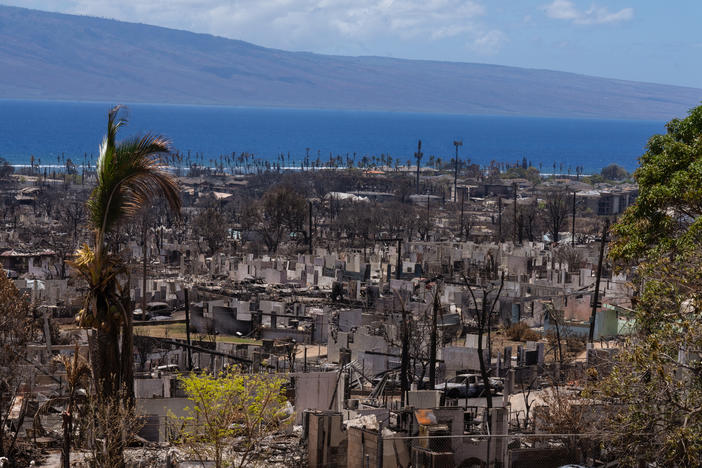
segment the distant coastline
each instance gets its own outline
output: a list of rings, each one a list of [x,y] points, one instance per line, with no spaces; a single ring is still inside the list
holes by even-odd
[[[130,104],[128,108],[129,125],[123,132],[124,136],[147,131],[163,134],[171,139],[175,150],[204,166],[212,164],[221,157],[237,157],[243,153],[271,162],[283,162],[283,166],[298,167],[305,158],[326,162],[330,156],[355,159],[390,157],[401,166],[413,161],[418,139],[422,139],[424,156],[422,166],[431,165],[430,160],[447,163],[455,156],[454,139],[464,140],[458,157],[483,166],[491,162],[513,164],[525,159],[543,173],[566,174],[581,165],[585,173],[594,173],[611,163],[617,163],[629,171],[634,170],[650,136],[664,131],[663,123],[647,121],[579,119],[404,113],[396,112],[258,108],[244,107],[137,104]],[[32,154],[36,164],[59,170],[70,157],[75,165],[94,160],[102,136],[104,119],[109,103],[3,100],[0,104],[0,156],[16,167],[29,166]]]

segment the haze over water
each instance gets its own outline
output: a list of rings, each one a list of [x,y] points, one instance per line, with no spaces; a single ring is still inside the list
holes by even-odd
[[[555,162],[557,172],[582,165],[588,174],[614,162],[631,171],[635,169],[649,137],[665,131],[663,122],[641,121],[568,119],[405,113],[161,105],[130,104],[128,108],[129,125],[119,133],[123,137],[147,131],[165,135],[172,140],[174,148],[182,152],[203,153],[205,162],[222,154],[249,152],[257,157],[275,161],[280,153],[290,154],[293,161],[300,161],[309,147],[311,159],[329,160],[329,152],[343,157],[356,153],[357,162],[363,156],[388,154],[405,165],[416,150],[418,138],[422,140],[425,165],[431,155],[448,162],[455,154],[453,140],[463,139],[460,157],[482,165],[492,161],[515,163],[525,157],[537,168],[541,162],[544,172],[552,172]],[[96,155],[105,130],[107,112],[112,105],[104,103],[21,101],[0,100],[0,156],[17,165],[28,164],[32,154],[44,165],[57,163],[59,154],[81,163],[84,153]]]

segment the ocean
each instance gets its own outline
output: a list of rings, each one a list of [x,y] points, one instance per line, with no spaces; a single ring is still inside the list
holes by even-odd
[[[404,164],[413,159],[418,140],[422,139],[423,165],[432,156],[448,161],[455,156],[454,140],[463,140],[458,157],[483,165],[493,161],[508,163],[520,162],[525,158],[545,173],[553,172],[554,163],[558,173],[583,165],[585,173],[593,173],[612,162],[634,171],[650,135],[664,132],[664,122],[580,119],[327,110],[131,104],[127,106],[128,126],[120,130],[119,136],[124,137],[147,131],[167,136],[180,153],[200,153],[204,162],[233,153],[248,152],[258,158],[274,161],[282,154],[296,162],[302,161],[309,150],[310,159],[329,160],[329,154],[355,157],[389,155]],[[27,165],[32,155],[43,166],[57,165],[60,157],[82,163],[85,154],[96,156],[106,126],[108,103],[0,100],[0,156],[14,165]]]

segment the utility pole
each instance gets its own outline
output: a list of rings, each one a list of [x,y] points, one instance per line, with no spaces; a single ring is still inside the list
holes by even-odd
[[[460,222],[460,238],[463,239],[464,233],[464,202],[465,188],[464,188],[461,193],[461,201]]]
[[[191,346],[190,329],[189,298],[189,292],[188,288],[184,288],[185,314],[186,338],[187,343],[188,347],[187,348],[188,370],[192,370],[192,353]]]
[[[498,196],[498,243],[502,243],[502,200],[501,196]]]
[[[517,220],[517,196],[518,186],[516,182],[513,182],[512,186],[513,188],[513,205],[514,203],[513,210],[513,243],[516,244],[518,239],[517,231],[518,227]]]
[[[433,306],[432,309],[432,319],[430,343],[429,382],[429,388],[434,388],[436,384],[436,364],[437,342],[437,317],[440,306],[439,293],[440,290],[438,280],[435,286]]]
[[[425,195],[426,196],[427,206],[427,219],[430,219],[430,196],[427,192]]]
[[[572,208],[572,247],[575,247],[575,231],[576,209],[576,192],[574,189],[573,193]]]
[[[589,336],[588,340],[591,344],[594,338],[595,322],[599,299],[599,292],[603,259],[607,233],[609,228],[609,219],[605,219],[605,222],[602,234],[598,264],[596,275],[595,291],[594,294],[590,321]]]
[[[422,146],[421,139],[419,140],[418,141],[418,147],[417,151],[414,156],[415,156],[417,162],[416,183],[416,193],[419,194],[419,185],[420,169],[420,165],[423,154],[421,151],[421,144]]]
[[[400,383],[401,387],[401,406],[404,407],[406,394],[409,389],[408,379],[409,359],[409,338],[407,312],[404,303],[397,292],[396,294],[402,308],[401,312],[402,316],[401,335],[402,346],[401,353]],[[397,238],[393,239],[384,239],[388,241],[398,241],[398,247],[396,265],[396,279],[400,279],[402,270],[401,265],[402,243],[402,238]]]
[[[453,143],[455,147],[455,162],[454,185],[454,202],[458,201],[457,200],[457,184],[458,162],[458,156],[459,146],[463,146],[463,142],[460,140],[454,140]]]
[[[311,255],[313,254],[312,223],[312,214],[313,216],[312,209],[313,211],[312,201],[308,201],[309,207],[309,215],[308,234],[309,254]]]
[[[402,265],[401,255],[402,251],[402,240],[403,239],[399,238],[397,240],[398,244],[398,248],[396,264],[396,279],[400,279],[401,277]]]

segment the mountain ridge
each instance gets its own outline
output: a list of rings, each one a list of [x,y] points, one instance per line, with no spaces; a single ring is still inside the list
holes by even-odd
[[[702,89],[588,76],[577,73],[486,64],[365,56],[325,55],[302,51],[292,52],[255,45],[241,40],[150,25],[102,18],[54,13],[0,5],[0,68],[10,72],[0,74],[0,98],[50,100],[128,102],[207,105],[454,113],[459,114],[524,115],[547,117],[575,117],[665,120],[681,115],[702,100]]]

